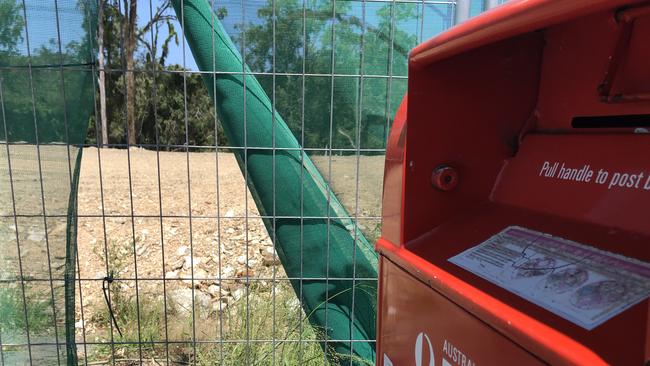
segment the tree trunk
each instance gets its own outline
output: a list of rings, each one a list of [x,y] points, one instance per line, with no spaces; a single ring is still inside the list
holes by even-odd
[[[136,140],[135,97],[135,77],[134,73],[135,63],[134,55],[136,46],[136,40],[137,4],[137,0],[124,0],[125,8],[126,13],[128,4],[128,12],[125,17],[124,26],[124,41],[126,68],[126,75],[125,73],[126,83],[127,113],[128,137],[128,144],[132,145],[136,144]]]
[[[99,54],[98,58],[99,74],[99,88],[100,110],[101,136],[101,146],[105,147],[108,143],[107,112],[106,111],[106,98],[105,75],[104,44],[104,12],[105,0],[100,0],[98,14],[98,42]]]

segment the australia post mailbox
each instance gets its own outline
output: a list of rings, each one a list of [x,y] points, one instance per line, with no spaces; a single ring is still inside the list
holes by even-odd
[[[498,7],[416,47],[410,55],[408,93],[395,119],[387,151],[383,206],[383,233],[376,247],[381,256],[377,355],[380,366],[583,364],[648,365],[650,358],[650,55],[650,1],[616,0],[520,0]]]

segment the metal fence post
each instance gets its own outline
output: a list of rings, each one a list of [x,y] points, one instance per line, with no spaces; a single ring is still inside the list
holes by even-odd
[[[469,18],[470,16],[470,0],[458,0],[456,1],[455,10],[455,24],[459,24],[463,22]]]
[[[501,4],[499,0],[486,0],[485,3],[485,9],[488,10],[493,8]]]

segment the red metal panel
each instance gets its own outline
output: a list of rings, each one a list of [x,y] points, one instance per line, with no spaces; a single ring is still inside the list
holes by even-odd
[[[417,46],[411,53],[410,66],[420,68],[443,59],[452,57],[458,54],[522,34],[542,29],[584,16],[629,5],[647,3],[646,0],[552,0],[514,0],[487,12]]]
[[[379,365],[456,365],[463,366],[486,365],[541,365],[542,363],[529,353],[506,338],[495,333],[493,329],[474,316],[470,314],[386,259],[382,257],[382,273],[381,277],[382,299],[381,317],[383,321],[380,330],[382,347],[378,355]],[[501,357],[504,353],[508,354],[507,358]]]
[[[640,365],[650,359],[650,305],[647,299],[588,330],[450,262],[450,258],[512,225],[519,226],[643,261],[650,262],[650,137],[647,133],[650,97],[650,0],[516,0],[467,22],[417,47],[410,55],[408,105],[402,104],[388,145],[382,238],[376,245],[381,254],[378,341],[379,363],[385,352],[394,365],[427,365],[429,341],[439,365],[445,340],[472,360],[483,364],[536,363],[597,365],[602,364]],[[606,128],[576,123],[576,117],[596,117]],[[439,174],[443,166],[455,183],[449,186]],[[425,355],[419,364],[413,357],[416,343]],[[577,169],[567,177],[557,173],[563,167]],[[597,173],[607,171],[609,179],[596,182]],[[620,125],[632,115],[632,125]],[[646,129],[635,130],[635,123]]]
[[[646,236],[650,236],[650,161],[648,136],[636,134],[606,135],[595,135],[585,139],[583,135],[531,135],[524,140],[516,158],[510,159],[500,175],[500,179],[491,197],[493,201],[547,213],[559,218],[596,224],[615,230],[623,230]],[[629,255],[650,260],[650,252],[637,250]],[[619,252],[624,245],[618,244],[612,250]],[[575,169],[575,176],[568,169]]]
[[[490,192],[504,160],[516,152],[520,130],[532,116],[537,98],[539,74],[543,37],[542,33],[532,33],[497,43],[493,47],[477,49],[438,63],[426,69],[410,70],[407,120],[406,168],[404,206],[404,241],[413,240],[450,217],[460,213],[486,200]],[[454,191],[444,192],[432,188],[430,178],[433,170],[441,164],[453,165],[459,173],[459,183]]]
[[[562,237],[568,237],[585,244],[627,255],[644,251],[645,256],[639,259],[649,260],[647,246],[650,237],[578,222],[514,207],[487,203],[446,223],[415,241],[410,242],[403,248],[398,249],[382,240],[377,243],[380,252],[444,295],[500,332],[544,360],[553,364],[604,364],[638,364],[644,361],[645,324],[648,314],[648,304],[647,300],[620,314],[593,330],[588,331],[530,302],[449,262],[449,258],[480,243],[492,235],[510,225],[523,226]]]
[[[391,244],[381,240],[376,244],[382,254],[432,288],[419,288],[419,292],[438,291],[451,301],[464,309],[494,329],[494,337],[505,336],[547,363],[557,365],[577,365],[638,364],[643,358],[643,352],[630,344],[629,339],[641,340],[640,333],[627,332],[619,327],[613,332],[608,328],[599,335],[613,356],[619,356],[619,362],[606,361],[593,351],[574,339],[576,335],[576,328],[566,333],[557,330],[539,320],[548,320],[548,316],[542,308],[535,313],[543,319],[538,320],[521,311],[530,311],[531,304],[526,305],[524,300],[511,294],[501,293],[501,300],[491,296],[491,292],[500,292],[494,286],[478,279],[479,284],[471,284],[471,277],[458,271],[453,275],[406,249],[397,249]],[[384,311],[379,311],[378,349],[383,351],[390,342],[384,338],[383,331],[388,328],[385,324]],[[620,324],[624,325],[639,319],[645,319],[647,305],[638,305],[631,318],[624,319]],[[381,282],[380,287],[382,294],[380,300],[383,310],[389,300],[382,286],[384,282],[389,283],[394,277],[380,274]],[[505,359],[510,356],[507,352],[499,355]],[[631,348],[636,350],[632,355]],[[619,352],[623,348],[627,352]]]
[[[614,57],[614,51],[619,40],[620,25],[615,21],[613,12],[604,12],[553,27],[545,31],[546,45],[544,49],[538,105],[539,119],[537,126],[539,130],[558,132],[558,130],[572,132],[571,122],[573,117],[648,113],[650,101],[641,101],[633,103],[602,103],[597,89],[605,77],[610,57]],[[649,28],[647,24],[650,20],[649,15],[638,20],[633,29],[631,47],[616,57],[624,59],[614,84],[614,92],[627,92],[650,91],[650,67]]]
[[[382,204],[382,237],[400,246],[403,242],[402,230],[403,228],[403,190],[405,175],[406,118],[408,98],[405,95],[397,112],[388,138],[385,165]]]

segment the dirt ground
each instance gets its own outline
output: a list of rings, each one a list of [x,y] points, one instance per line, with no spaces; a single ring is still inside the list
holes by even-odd
[[[79,217],[78,233],[79,265],[85,324],[81,323],[81,309],[78,305],[78,326],[91,338],[102,331],[95,312],[105,312],[105,307],[100,280],[113,270],[113,276],[123,279],[117,285],[128,294],[143,297],[180,292],[194,285],[196,292],[206,293],[205,304],[215,310],[229,306],[243,296],[242,283],[255,280],[263,286],[273,279],[286,277],[276,258],[271,241],[248,190],[233,154],[224,152],[217,154],[203,152],[157,152],[140,149],[123,150],[91,148],[84,150],[79,187]],[[353,156],[333,156],[331,165],[334,191],[351,214],[358,212],[360,227],[374,238],[378,233],[383,165],[383,156],[361,157],[359,162],[358,203],[357,208],[357,158]],[[324,175],[329,175],[329,157],[317,156],[314,161]],[[166,278],[164,290],[162,278]]]
[[[272,243],[232,153],[221,152],[217,155],[213,152],[159,152],[141,149],[124,150],[87,148],[83,151],[78,192],[78,279],[76,289],[76,315],[77,341],[90,343],[110,341],[108,310],[102,290],[102,280],[109,274],[116,279],[111,285],[112,306],[127,334],[121,340],[138,341],[136,312],[140,311],[141,326],[152,328],[150,337],[162,337],[160,324],[168,313],[169,339],[188,341],[193,337],[188,328],[188,319],[192,319],[191,303],[194,299],[198,340],[215,340],[218,327],[215,314],[222,314],[230,308],[236,309],[242,297],[275,313],[277,304],[270,304],[270,287],[286,303],[288,312],[300,313],[299,304],[276,257]],[[37,299],[44,299],[42,293],[50,293],[50,275],[54,273],[52,297],[57,306],[42,305],[46,314],[51,307],[58,312],[57,324],[63,325],[64,297],[63,271],[65,267],[67,211],[72,163],[68,164],[67,155],[76,156],[76,151],[65,146],[40,146],[40,160],[35,146],[11,146],[13,192],[7,166],[0,167],[0,258],[5,264],[0,270],[0,279],[7,280],[6,290],[19,295],[17,278],[22,270],[23,277],[38,280],[28,283],[26,291]],[[351,215],[357,214],[359,225],[370,241],[374,241],[379,233],[383,167],[383,156],[331,156],[316,156],[312,159],[326,179],[331,174],[330,186]],[[94,361],[110,359],[105,347],[79,347],[80,355]],[[120,348],[124,358],[129,356],[129,349]],[[0,151],[0,159],[7,161],[6,151]],[[259,295],[257,300],[249,299],[247,294]],[[25,336],[17,333],[14,338],[18,341]],[[49,328],[49,321],[43,321],[44,330]],[[17,253],[16,233],[21,251]],[[44,334],[45,341],[54,335]],[[48,220],[43,219],[43,206]],[[14,203],[17,217],[14,223]]]

